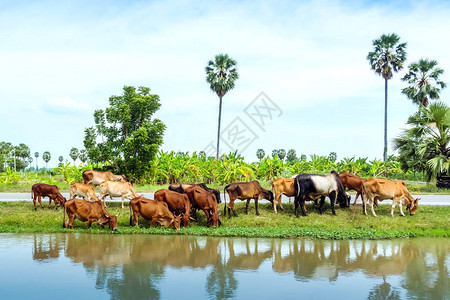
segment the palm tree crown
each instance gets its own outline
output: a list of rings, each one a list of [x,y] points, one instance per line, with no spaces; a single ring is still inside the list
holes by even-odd
[[[237,62],[229,57],[227,54],[220,54],[216,55],[214,61],[210,60],[205,68],[206,74],[206,80],[210,85],[211,90],[215,92],[219,97],[223,97],[227,92],[235,87],[235,82],[239,77],[236,67]]]
[[[397,72],[403,68],[403,64],[406,59],[406,51],[405,51],[407,43],[398,44],[400,37],[393,33],[387,35],[383,34],[379,39],[373,40],[374,51],[370,52],[367,57],[373,70],[387,80],[391,79],[393,75],[393,71]]]
[[[444,70],[438,67],[437,60],[421,59],[419,61],[413,63],[408,66],[409,70],[407,74],[401,79],[410,85],[402,90],[402,93],[406,95],[414,104],[428,106],[428,99],[439,99],[439,94],[441,89],[446,87],[446,84],[438,78],[443,74]]]

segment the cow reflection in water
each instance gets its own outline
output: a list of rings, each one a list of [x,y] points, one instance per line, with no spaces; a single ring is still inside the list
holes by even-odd
[[[45,262],[54,259],[59,258],[60,252],[63,248],[65,239],[65,235],[46,235],[41,234],[33,236],[34,243],[33,252],[33,260]]]
[[[368,297],[373,298],[384,295],[396,298],[400,287],[390,285],[389,276],[398,275],[406,276],[401,288],[407,288],[411,295],[421,298],[444,298],[450,291],[441,286],[450,286],[447,262],[450,251],[449,246],[430,242],[426,251],[419,249],[415,240],[388,241],[367,241],[281,240],[200,238],[183,236],[145,236],[123,235],[105,236],[82,234],[34,236],[34,246],[33,259],[38,260],[56,259],[64,250],[65,255],[75,263],[82,263],[89,272],[97,275],[97,287],[108,291],[112,298],[149,298],[156,299],[160,297],[159,282],[165,275],[166,266],[174,268],[191,268],[206,269],[209,273],[205,282],[206,292],[210,298],[222,298],[235,297],[240,283],[236,277],[235,270],[260,270],[263,264],[271,264],[274,272],[281,273],[292,272],[297,280],[305,281],[325,278],[335,282],[340,274],[360,271],[372,277],[381,277],[379,282],[372,288]],[[432,256],[433,260],[427,259],[425,253]],[[442,285],[441,281],[449,283]]]

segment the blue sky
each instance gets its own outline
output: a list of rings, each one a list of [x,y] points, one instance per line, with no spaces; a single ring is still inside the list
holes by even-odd
[[[204,67],[216,54],[226,53],[237,60],[240,77],[235,88],[224,97],[222,121],[222,129],[239,117],[258,137],[245,149],[240,149],[248,161],[256,160],[255,151],[262,147],[268,154],[273,149],[295,149],[298,154],[326,155],[335,151],[339,158],[356,156],[381,159],[383,148],[384,81],[370,70],[366,55],[372,48],[372,41],[382,34],[396,32],[407,44],[408,59],[406,65],[421,58],[435,59],[445,71],[442,79],[449,84],[450,60],[449,54],[450,4],[446,1],[389,2],[327,1],[198,2],[194,1],[0,1],[0,116],[3,125],[0,140],[29,145],[32,152],[50,151],[52,155],[49,165],[56,165],[59,154],[67,159],[71,147],[83,148],[84,128],[94,125],[93,110],[107,107],[109,96],[120,94],[124,85],[147,86],[161,98],[162,107],[156,115],[167,125],[162,150],[167,151],[201,151],[215,141],[217,132],[218,98],[209,88],[205,80]],[[400,92],[405,85],[400,79],[406,73],[406,68],[389,81],[388,137],[390,141],[400,133],[407,119],[417,109]],[[263,91],[282,111],[281,116],[274,116],[263,130],[250,121],[243,111]],[[449,88],[442,91],[442,99],[448,104]]]

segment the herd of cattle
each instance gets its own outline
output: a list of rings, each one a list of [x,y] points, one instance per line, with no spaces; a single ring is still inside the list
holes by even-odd
[[[73,228],[74,219],[87,223],[87,229],[94,222],[103,227],[107,224],[113,230],[117,230],[117,216],[111,215],[106,208],[105,197],[121,197],[123,209],[125,198],[130,200],[130,225],[138,226],[138,216],[151,221],[151,228],[157,223],[166,227],[173,226],[177,231],[182,226],[187,227],[190,220],[195,220],[197,210],[203,210],[207,220],[206,225],[214,228],[222,224],[219,218],[218,205],[221,201],[220,190],[208,188],[204,183],[198,184],[184,184],[178,183],[170,185],[168,189],[161,189],[155,192],[153,201],[137,194],[130,183],[126,181],[125,175],[115,175],[110,172],[87,170],[82,173],[84,183],[74,183],[70,185],[70,201],[62,196],[56,185],[37,183],[32,186],[32,199],[36,211],[36,199],[43,209],[41,197],[49,197],[49,209],[53,199],[56,209],[60,204],[64,209],[63,228]],[[274,213],[277,213],[277,202],[284,211],[281,201],[281,196],[294,197],[295,215],[299,217],[299,205],[303,216],[306,216],[305,201],[312,201],[316,203],[320,200],[318,213],[323,214],[325,197],[329,197],[333,214],[335,215],[335,202],[342,208],[350,207],[350,196],[345,192],[345,188],[357,191],[354,206],[357,198],[361,197],[364,214],[366,214],[366,201],[370,205],[372,213],[376,217],[374,206],[379,201],[389,199],[393,200],[391,211],[392,216],[396,205],[399,205],[401,215],[404,216],[402,205],[406,205],[412,216],[416,213],[419,199],[413,199],[408,191],[404,182],[373,178],[365,179],[346,172],[340,173],[333,171],[329,175],[307,174],[300,174],[290,178],[278,178],[272,182],[272,191],[262,188],[258,181],[230,183],[224,189],[224,194],[228,194],[229,202],[227,207],[225,195],[224,215],[238,217],[233,205],[236,199],[247,200],[245,211],[247,215],[250,201],[254,199],[256,215],[259,215],[258,206],[258,201],[264,199],[270,201],[273,205]],[[100,197],[96,195],[94,187],[100,186]],[[87,200],[78,199],[74,197],[80,197]],[[68,218],[65,220],[66,211]]]

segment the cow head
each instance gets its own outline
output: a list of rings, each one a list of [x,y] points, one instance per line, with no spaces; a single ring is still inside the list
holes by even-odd
[[[412,200],[408,207],[409,211],[410,211],[410,215],[413,216],[415,214],[418,207],[418,201],[421,199],[419,198]]]
[[[181,219],[183,226],[183,227],[187,227],[188,223],[191,218],[190,219],[190,215],[189,213],[185,213],[181,215]]]
[[[174,218],[171,223],[175,230],[180,230],[180,226],[181,220],[180,216],[174,216]]]
[[[212,212],[211,210],[210,215],[210,216],[207,222],[207,227],[213,226],[211,227],[215,228],[221,226],[221,222],[219,218],[219,214],[216,212]]]
[[[350,207],[350,204],[351,196],[345,192],[343,194],[342,192],[338,194],[338,198],[339,206],[342,208],[346,208]]]
[[[105,212],[104,216],[108,219],[107,220],[104,225],[108,224],[110,229],[114,231],[117,231],[117,217],[121,214],[119,214],[115,216],[111,215],[107,215]]]
[[[266,199],[272,203],[273,203],[274,197],[273,193],[271,192],[273,191],[267,190],[266,191],[264,194],[266,195],[264,195]]]

